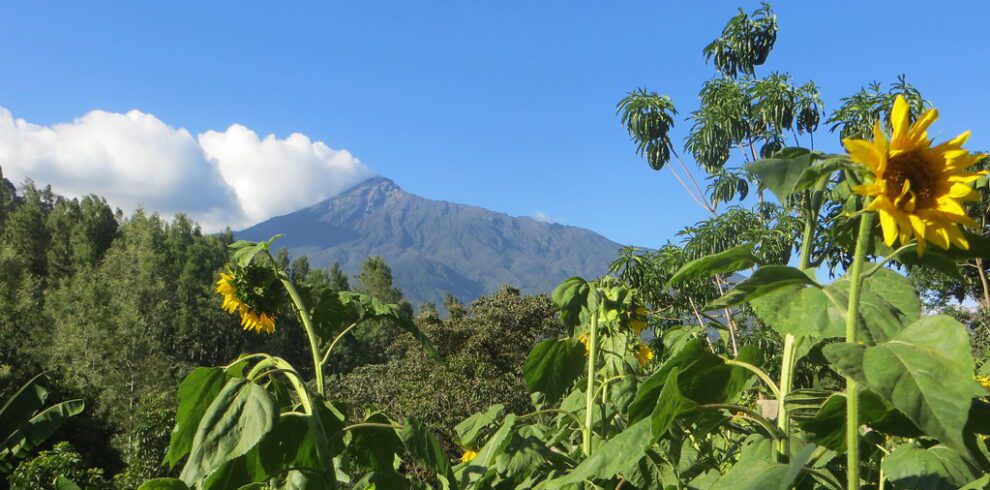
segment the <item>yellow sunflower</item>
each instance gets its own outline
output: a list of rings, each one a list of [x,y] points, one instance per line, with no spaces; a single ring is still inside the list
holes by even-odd
[[[260,312],[256,311],[239,299],[232,274],[220,273],[221,278],[216,282],[216,292],[223,296],[222,308],[230,314],[239,313],[241,317],[241,326],[246,330],[252,330],[258,333],[273,333],[275,329],[274,315],[264,312]]]
[[[654,354],[652,350],[649,346],[641,341],[637,346],[635,350],[635,356],[642,366],[648,365],[650,361],[654,358]]]
[[[982,375],[979,375],[975,377],[976,381],[984,388],[988,390],[990,390],[990,377]]]
[[[846,138],[843,143],[853,161],[863,164],[872,173],[865,184],[854,187],[855,193],[874,198],[866,209],[879,214],[885,243],[891,247],[899,238],[902,245],[915,236],[919,255],[923,253],[928,241],[946,250],[952,246],[968,250],[969,244],[958,225],[973,227],[977,224],[967,215],[962,202],[978,199],[978,194],[969,184],[987,173],[965,171],[979,159],[961,147],[970,135],[968,130],[952,140],[933,146],[926,129],[939,117],[935,109],[928,110],[912,124],[909,119],[909,106],[902,96],[897,96],[891,114],[892,135],[889,140],[882,130],[879,121],[875,122],[873,141]]]
[[[477,452],[473,450],[467,449],[469,450],[465,450],[460,459],[461,463],[466,463],[471,461],[477,456]]]
[[[578,341],[584,345],[586,356],[589,352],[589,338],[587,334],[581,334],[583,335],[579,336]]]

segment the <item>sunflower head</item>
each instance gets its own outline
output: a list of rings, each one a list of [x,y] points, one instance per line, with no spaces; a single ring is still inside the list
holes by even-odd
[[[589,338],[587,334],[583,334],[579,336],[578,340],[584,347],[586,356],[589,352]]]
[[[854,192],[873,199],[865,210],[878,212],[885,242],[889,247],[899,240],[903,245],[913,237],[917,240],[918,254],[922,254],[928,241],[946,250],[951,246],[967,250],[970,244],[958,226],[975,226],[975,222],[967,215],[962,202],[979,199],[971,183],[987,173],[966,170],[979,159],[961,147],[969,137],[968,131],[949,141],[933,146],[926,129],[939,117],[935,108],[927,111],[911,123],[908,104],[902,96],[898,96],[893,105],[890,124],[892,132],[889,138],[882,130],[879,120],[874,124],[873,141],[847,138],[843,143],[852,160],[865,166],[868,171],[866,182],[854,188]]]
[[[990,392],[990,376],[980,375],[979,375],[975,377],[976,381],[985,389],[989,390]]]
[[[263,267],[251,266],[244,268],[230,269],[220,274],[220,278],[216,283],[216,292],[223,297],[222,308],[230,314],[240,314],[242,327],[246,330],[252,330],[258,333],[273,333],[275,329],[275,320],[278,302],[278,293],[280,289],[272,286],[272,281],[267,276]]]
[[[652,350],[646,343],[640,341],[635,350],[635,356],[642,366],[648,365],[650,361],[654,358],[654,354]]]

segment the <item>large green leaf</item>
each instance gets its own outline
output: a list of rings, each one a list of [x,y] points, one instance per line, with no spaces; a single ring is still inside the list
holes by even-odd
[[[596,448],[592,456],[584,460],[568,474],[561,478],[548,482],[546,486],[549,489],[559,488],[589,480],[607,480],[630,468],[630,462],[638,461],[645,455],[646,451],[653,443],[652,422],[648,419],[644,419],[627,427],[623,431]]]
[[[638,391],[628,409],[628,418],[633,422],[648,417],[652,414],[665,383],[671,371],[676,368],[681,372],[688,372],[696,367],[707,368],[713,365],[713,359],[706,350],[704,342],[699,339],[693,339],[688,342],[682,350],[668,360],[654,373],[641,383]],[[716,361],[721,364],[721,360]]]
[[[311,471],[319,471],[322,466],[317,451],[316,443],[309,419],[309,415],[298,413],[288,413],[280,416],[276,424],[257,446],[248,455],[248,470],[256,473],[251,476],[256,480],[280,473],[286,468],[299,468]]]
[[[745,462],[733,465],[716,483],[711,490],[788,490],[793,486],[803,467],[814,451],[815,445],[807,445],[787,464],[777,463],[767,459],[747,459]]]
[[[907,278],[888,269],[880,269],[875,274],[864,280],[860,294],[858,331],[860,340],[870,345],[885,341],[895,336],[907,325],[920,317],[921,306],[918,294]],[[844,316],[848,302],[850,282],[847,277],[843,277],[827,287],[826,291],[840,304],[830,306]]]
[[[822,289],[807,286],[803,284],[790,284],[755,299],[750,303],[756,316],[782,336],[789,334],[798,337],[808,337],[819,339],[843,336],[845,327],[845,316],[830,301]]]
[[[49,395],[49,382],[47,373],[41,373],[30,380],[11,396],[0,410],[0,438],[7,437],[12,431],[28,421],[36,412],[42,408]]]
[[[663,392],[669,374],[675,369],[679,370],[678,388],[682,397],[697,404],[726,403],[732,402],[754,374],[742,367],[728,365],[719,357],[708,352],[701,340],[692,340],[686,348],[666,362],[652,375],[643,382],[629,407],[628,416],[632,422],[652,415]],[[756,365],[762,364],[762,356],[758,349],[753,346],[746,346],[740,350],[738,360]]]
[[[746,165],[746,169],[757,176],[761,182],[774,193],[780,202],[785,202],[792,192],[806,170],[811,166],[814,155],[811,151],[801,148],[784,148],[776,153],[773,158],[761,159]]]
[[[477,439],[487,427],[491,425],[502,413],[504,409],[504,405],[500,404],[493,404],[486,411],[477,413],[470,416],[455,426],[454,430],[458,437],[460,445],[465,448],[475,448]]]
[[[909,444],[898,447],[883,459],[881,467],[894,489],[941,490],[957,489],[980,476],[980,472],[965,461],[961,455],[942,445],[937,445],[927,449]]]
[[[223,370],[215,367],[197,367],[180,384],[178,390],[178,405],[176,415],[176,424],[171,434],[169,447],[164,460],[172,468],[190,452],[197,428],[207,409],[225,385],[227,378]]]
[[[914,322],[889,341],[870,347],[836,344],[825,347],[826,356],[840,372],[860,378],[868,388],[889,402],[928,435],[961,452],[967,452],[963,437],[963,432],[974,396],[985,395],[985,391],[973,380],[974,362],[972,357],[968,333],[963,325],[948,316],[926,317]]]
[[[569,332],[573,332],[574,328],[581,323],[582,313],[595,308],[597,304],[597,294],[595,288],[581,277],[572,277],[565,280],[551,292],[551,299],[559,309],[561,320]]]
[[[854,164],[846,156],[834,156],[830,157],[826,156],[825,160],[816,161],[804,170],[794,184],[792,192],[810,189],[823,180],[831,176],[836,171],[849,168],[853,168]]]
[[[158,478],[146,481],[139,486],[137,490],[189,490],[189,487],[182,480],[173,478]]]
[[[81,399],[75,399],[56,404],[42,411],[24,423],[0,443],[0,465],[6,466],[15,460],[22,459],[44,442],[69,418],[79,414],[85,409],[85,402]]]
[[[371,320],[375,320],[389,322],[412,335],[432,358],[440,361],[441,357],[432,342],[418,327],[405,309],[396,304],[382,302],[370,295],[347,291],[332,292],[328,290],[321,301],[317,308],[317,316],[320,320],[321,336],[327,337],[330,328],[326,323],[345,324],[358,323]]]
[[[381,413],[373,413],[364,419],[365,423],[385,425],[383,426],[371,426],[355,428],[351,431],[352,437],[349,454],[353,454],[361,464],[377,472],[385,472],[394,471],[393,463],[396,455],[402,453],[403,445],[399,435],[394,428],[388,426],[392,424],[388,417]]]
[[[253,242],[242,240],[236,241],[229,246],[231,253],[231,261],[241,267],[247,267],[258,253],[267,252],[270,248],[273,242],[283,237],[283,234],[278,234],[265,241],[261,242]]]
[[[655,440],[660,439],[667,431],[676,417],[683,411],[697,405],[695,403],[683,397],[680,392],[678,381],[679,370],[676,366],[670,372],[661,392],[653,411],[650,416],[652,433]]]
[[[638,461],[634,470],[624,470],[623,474],[627,479],[628,482],[637,488],[661,488],[665,489],[670,488],[676,489],[676,484],[678,480],[676,472],[670,463],[654,451],[650,450],[646,452],[645,456]],[[670,486],[663,486],[665,483]]]
[[[180,475],[181,479],[190,485],[210,475],[225,463],[246,453],[256,446],[274,426],[278,416],[278,410],[270,394],[262,387],[243,378],[233,378],[228,380],[225,386],[210,404],[199,423],[190,451],[189,458]]]
[[[449,482],[455,482],[449,458],[436,435],[420,422],[409,418],[398,433],[408,452],[412,457],[439,477],[444,477]]]
[[[821,392],[814,390],[797,390],[788,395],[786,401],[792,418],[805,432],[807,440],[814,443],[840,453],[844,453],[846,449],[846,397],[843,393]],[[863,391],[860,396],[859,405],[860,421],[869,425],[872,421],[881,420],[887,416],[890,409],[877,395],[869,391]],[[820,394],[817,403],[810,403],[814,398],[814,394]]]
[[[724,295],[708,305],[706,309],[716,309],[735,305],[745,301],[751,301],[781,288],[794,285],[820,286],[805,273],[798,269],[792,267],[777,265],[768,265],[758,269],[747,279],[739,283]]]
[[[666,287],[671,288],[686,281],[704,278],[719,274],[737,272],[757,265],[759,261],[752,253],[753,245],[747,244],[731,248],[722,252],[693,260],[683,266],[668,280]]]
[[[530,352],[524,363],[523,370],[524,378],[530,391],[544,393],[548,403],[556,403],[564,393],[569,391],[574,381],[580,376],[585,365],[585,356],[584,347],[578,342],[574,342],[570,338],[562,339],[551,338],[539,342]]]
[[[515,429],[517,418],[514,414],[508,414],[500,427],[485,444],[477,451],[477,455],[471,461],[458,467],[456,473],[459,484],[463,488],[467,487],[471,482],[479,480],[487,474],[497,458],[503,454],[509,445]]]

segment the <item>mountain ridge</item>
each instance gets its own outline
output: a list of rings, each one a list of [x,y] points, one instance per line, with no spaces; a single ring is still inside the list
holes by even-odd
[[[621,245],[590,230],[569,225],[542,222],[531,217],[517,217],[475,206],[425,198],[406,192],[388,177],[376,176],[362,182],[336,196],[295,212],[273,218],[236,233],[238,239],[263,240],[279,232],[287,235],[276,243],[276,248],[286,248],[291,257],[306,255],[312,267],[326,267],[337,261],[347,274],[356,274],[366,256],[382,256],[392,269],[395,284],[411,302],[440,301],[447,291],[464,301],[470,301],[482,294],[492,293],[504,284],[509,284],[528,294],[548,292],[563,279],[575,275],[591,277],[605,273]]]

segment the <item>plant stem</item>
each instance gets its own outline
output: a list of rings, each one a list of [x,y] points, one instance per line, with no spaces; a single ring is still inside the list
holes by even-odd
[[[728,358],[724,356],[720,356],[725,364],[738,366],[746,369],[752,372],[764,382],[775,396],[775,398],[781,398],[781,393],[779,389],[767,373],[752,364]]]
[[[846,342],[857,343],[857,326],[859,299],[859,295],[861,287],[861,279],[869,234],[872,228],[873,213],[862,213],[860,220],[860,224],[853,261],[850,271],[850,287],[846,323]],[[856,380],[846,375],[847,417],[846,437],[847,441],[847,489],[854,490],[859,489],[859,421],[858,412],[859,390]]]
[[[331,343],[324,355],[322,359],[320,364],[321,366],[327,363],[334,348],[337,343],[349,332],[362,322],[358,321],[353,323],[340,332],[334,339]]]
[[[332,489],[337,488],[335,470],[331,459],[328,441],[320,418],[316,411],[303,380],[297,371],[285,360],[277,357],[272,357],[271,363],[279,373],[284,374],[295,390],[306,415],[307,423],[316,443],[315,447],[318,460],[328,476],[328,481]]]
[[[318,342],[311,318],[302,298],[292,283],[284,274],[278,275],[291,298],[305,330],[309,341],[312,357],[317,390],[318,394],[324,397],[326,396],[322,364],[322,359]]]
[[[787,333],[785,336],[782,357],[780,384],[778,395],[778,403],[777,426],[783,433],[789,436],[777,441],[777,458],[779,462],[786,463],[789,458],[789,449],[790,420],[787,408],[784,400],[793,387],[793,374],[796,363],[796,352],[798,347],[803,339]]]
[[[592,453],[592,432],[593,412],[595,400],[595,386],[597,343],[598,315],[597,310],[592,313],[591,320],[588,344],[588,367],[587,372],[586,405],[585,422],[583,430],[583,451],[588,458]]]
[[[789,333],[785,335],[783,348],[778,398],[777,426],[785,434],[790,434],[790,420],[785,401],[793,386],[793,375],[797,359],[797,349],[803,340]],[[813,247],[813,240],[816,229],[821,200],[827,180],[824,179],[817,184],[808,197],[804,228],[800,251],[799,266],[801,270],[806,271],[811,266],[811,255]],[[789,455],[789,436],[777,442],[777,462],[787,462]],[[809,270],[809,275],[813,275]]]

